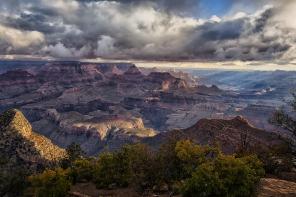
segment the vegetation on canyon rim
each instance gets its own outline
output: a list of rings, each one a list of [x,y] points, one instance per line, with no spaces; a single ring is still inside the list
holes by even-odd
[[[47,169],[42,173],[28,177],[28,187],[24,193],[28,196],[65,196],[69,190],[71,185],[80,182],[92,182],[96,184],[97,188],[107,189],[120,187],[133,187],[140,193],[151,190],[157,192],[170,191],[176,194],[180,193],[186,196],[250,196],[254,190],[256,184],[264,174],[263,164],[255,155],[251,155],[240,157],[224,155],[218,148],[206,146],[202,146],[195,144],[188,140],[181,141],[171,141],[165,144],[157,151],[150,150],[148,146],[142,144],[126,145],[121,149],[115,152],[107,152],[103,153],[97,158],[87,158],[80,154],[81,150],[77,149],[77,145],[73,150],[74,145],[68,149],[69,156],[63,163],[62,167]]]

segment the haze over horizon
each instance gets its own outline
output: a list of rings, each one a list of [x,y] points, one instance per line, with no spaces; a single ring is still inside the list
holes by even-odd
[[[134,61],[146,66],[161,61],[158,65],[162,66],[165,63],[190,67],[221,68],[261,70],[295,70],[296,50],[296,23],[293,19],[295,15],[296,1],[292,0],[277,1],[273,0],[187,0],[183,1],[173,0],[139,0],[55,0],[54,3],[44,0],[31,0],[25,1],[14,0],[0,2],[0,59],[67,59],[101,61],[110,61],[114,60],[127,61]]]

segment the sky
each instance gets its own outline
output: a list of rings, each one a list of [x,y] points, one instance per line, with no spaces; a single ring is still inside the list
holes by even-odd
[[[296,57],[296,0],[149,0],[51,0],[10,0],[8,1],[0,1],[0,58],[36,57],[45,58],[131,60],[139,61],[202,62],[271,62],[278,65],[294,65]]]

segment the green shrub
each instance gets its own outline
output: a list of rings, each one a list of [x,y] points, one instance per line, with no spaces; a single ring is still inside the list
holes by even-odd
[[[210,162],[204,163],[197,167],[196,171],[192,175],[185,183],[183,189],[183,195],[191,197],[192,196],[201,196],[238,197],[246,197],[251,196],[254,190],[254,187],[264,173],[263,167],[261,162],[255,156],[251,156],[240,158],[236,158],[232,156],[219,155],[216,159]]]
[[[264,170],[265,168],[266,173],[275,175],[277,176],[285,172],[291,172],[293,168],[293,153],[288,144],[284,144],[282,145],[273,147],[273,149],[266,151],[267,150],[263,151],[259,154],[259,156],[264,165]]]
[[[124,187],[128,185],[131,176],[130,173],[126,159],[126,158],[121,157],[114,153],[102,153],[99,157],[96,167],[95,172],[95,182],[98,188],[107,188],[111,185],[115,185],[119,187]]]
[[[257,158],[253,158],[254,160],[253,162],[251,158],[236,158],[232,156],[221,156],[215,161],[215,165],[220,178],[222,180],[225,191],[225,196],[233,197],[242,196],[247,196],[245,197],[251,196],[255,185],[259,180],[262,174],[258,172],[263,170],[262,166],[256,166]]]
[[[183,140],[185,141],[178,141],[175,148],[175,152],[177,157],[180,161],[182,168],[182,178],[185,178],[191,175],[195,169],[195,168],[201,164],[206,162],[219,154],[219,150],[218,152],[215,148],[213,148],[206,146],[202,146],[195,144],[192,142],[188,140]]]
[[[222,180],[221,180],[217,171],[213,163],[209,162],[210,163],[205,163],[201,165],[197,168],[195,172],[193,172],[192,177],[187,180],[184,184],[183,189],[182,187],[182,192],[185,197],[198,197],[217,196],[222,196],[223,190],[224,192],[223,185]]]
[[[12,169],[2,169],[0,164],[0,196],[5,196],[10,197],[21,196],[21,195],[23,191],[27,186],[27,182],[26,177],[30,174],[27,170],[26,168],[20,167],[15,167]]]
[[[128,169],[130,176],[129,185],[133,185],[134,186],[138,189],[142,191],[145,189],[154,185],[157,179],[157,171],[155,168],[156,166],[154,160],[154,155],[152,151],[145,145],[141,144],[136,144],[134,145],[130,145],[124,146],[120,152],[118,153],[119,159],[120,157],[122,162],[122,158],[126,158],[128,161],[124,162],[128,165]]]
[[[188,140],[183,140],[179,141],[170,141],[162,146],[157,153],[156,160],[158,173],[158,177],[161,181],[169,184],[173,184],[174,182],[178,182],[181,180],[186,179],[191,177],[191,175],[197,166],[207,161],[212,159],[218,155],[219,151],[215,148],[205,146],[203,147],[192,142]]]
[[[190,141],[172,141],[162,146],[159,151],[155,153],[144,144],[126,145],[116,152],[102,153],[97,159],[87,158],[76,158],[67,170],[58,169],[54,170],[47,170],[42,173],[28,178],[31,184],[30,191],[33,196],[64,196],[70,188],[71,183],[82,182],[86,181],[95,183],[98,188],[109,189],[124,187],[132,187],[141,192],[148,190],[159,191],[172,191],[175,193],[181,193],[185,196],[205,197],[209,196],[230,197],[244,197],[251,196],[255,185],[264,174],[262,162],[255,156],[251,155],[238,158],[234,156],[227,156],[221,153],[217,148],[213,148],[206,146],[199,146]]]
[[[71,166],[75,161],[79,159],[83,159],[85,155],[85,153],[82,149],[80,145],[75,143],[71,143],[66,149],[67,155],[60,163],[61,163],[61,167],[65,169]]]
[[[127,145],[123,147],[120,151],[113,153],[103,153],[100,155],[96,165],[95,174],[95,181],[98,188],[105,188],[111,185],[115,185],[118,187],[125,187],[131,184],[138,185],[143,183],[147,183],[152,180],[150,172],[151,172],[151,161],[152,161],[150,152],[146,146],[139,144],[134,145]]]
[[[30,187],[26,190],[26,195],[30,196],[43,197],[62,197],[66,196],[71,186],[71,182],[68,175],[68,170],[58,169],[54,169],[56,170],[45,170],[43,173],[32,176],[29,177]]]
[[[175,151],[175,150],[177,142],[178,141],[172,140],[161,146],[156,155],[155,162],[159,165],[155,166],[155,168],[158,173],[157,174],[157,178],[159,183],[165,182],[166,183],[174,182],[180,180],[182,176],[182,164]]]
[[[92,159],[79,159],[75,161],[74,161],[71,168],[70,169],[70,174],[74,183],[79,182],[90,181],[94,178],[95,168],[95,161]]]

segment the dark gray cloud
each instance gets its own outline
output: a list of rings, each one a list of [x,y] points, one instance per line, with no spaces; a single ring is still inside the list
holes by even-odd
[[[234,1],[232,8],[227,15],[221,18],[215,17],[208,19],[200,19],[193,17],[195,12],[199,10],[199,0],[187,0],[183,1],[175,0],[118,0],[114,1],[92,0],[57,0],[53,3],[46,0],[23,0],[0,1],[0,51],[1,55],[12,54],[46,55],[57,57],[92,58],[96,57],[125,59],[172,60],[205,59],[218,60],[265,60],[281,58],[289,59],[295,57],[296,47],[296,26],[290,15],[285,11],[296,6],[295,1],[283,0],[281,4],[273,0],[268,3],[274,3],[274,7],[264,7],[267,1],[249,1],[240,0]],[[241,13],[241,8],[248,2],[253,5],[253,12]]]
[[[28,31],[38,31],[47,34],[51,34],[57,32],[63,32],[65,31],[65,27],[57,24],[53,25],[54,18],[49,17],[45,14],[36,12],[34,13],[20,13],[19,17],[17,18],[11,17],[7,17],[4,23],[5,25],[16,28],[16,29],[20,29]]]

